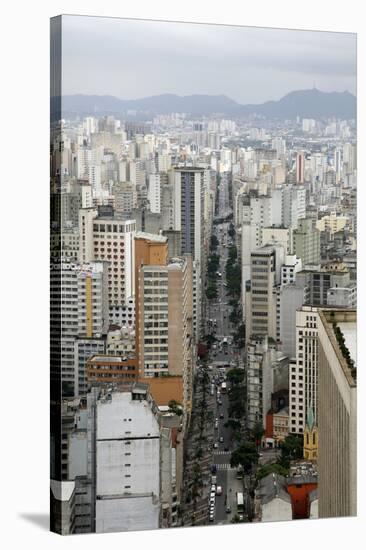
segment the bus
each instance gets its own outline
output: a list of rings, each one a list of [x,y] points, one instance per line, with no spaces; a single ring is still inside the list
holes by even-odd
[[[239,513],[243,513],[244,511],[244,500],[243,493],[239,492],[237,494],[237,512]]]

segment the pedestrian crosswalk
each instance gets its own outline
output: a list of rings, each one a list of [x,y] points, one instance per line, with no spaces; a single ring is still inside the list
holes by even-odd
[[[217,455],[230,455],[231,453],[231,451],[226,451],[221,450],[217,451],[214,451],[214,454]]]
[[[236,468],[231,467],[230,463],[225,463],[223,464],[215,464],[217,470],[236,470]]]

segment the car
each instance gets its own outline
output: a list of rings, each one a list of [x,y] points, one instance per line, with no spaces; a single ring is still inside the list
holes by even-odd
[[[220,417],[219,415],[220,419],[224,419],[224,414],[222,413],[220,413]]]
[[[216,441],[213,445],[213,448],[216,449],[220,446],[218,444]]]
[[[210,500],[211,502],[212,498],[214,499],[216,493],[216,489],[212,490],[211,489],[210,496]]]
[[[217,486],[216,491],[216,495],[218,496],[222,495],[222,488],[221,486]]]
[[[243,521],[244,520],[244,516],[240,514],[239,517],[239,521]]]
[[[209,521],[212,522],[213,522],[215,518],[214,519],[214,514],[210,513],[209,517]]]
[[[211,492],[214,491],[216,491],[216,484],[212,484],[211,487]]]
[[[215,495],[211,496],[210,497],[210,504],[213,503],[215,503]]]
[[[222,404],[222,400],[219,399],[217,403],[218,403],[219,406],[223,405]]]
[[[231,513],[231,508],[228,504],[225,509],[226,514],[227,513]]]
[[[220,436],[219,441],[219,442],[223,443],[221,442],[224,442],[224,440],[223,436]]]

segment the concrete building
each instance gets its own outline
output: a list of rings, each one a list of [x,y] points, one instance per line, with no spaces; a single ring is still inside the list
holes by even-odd
[[[110,355],[128,356],[135,355],[135,330],[131,328],[111,325],[108,332],[107,336],[106,345],[107,354]]]
[[[204,210],[204,198],[205,172],[204,168],[186,167],[174,169],[174,229],[182,232],[182,253],[188,253],[192,254],[193,259],[201,264],[201,260],[203,240]]]
[[[291,255],[292,251],[293,242],[292,229],[291,227],[277,226],[273,226],[269,227],[264,227],[262,230],[262,239],[261,246],[264,246],[268,244],[280,244],[284,249],[286,254]]]
[[[284,259],[284,251],[281,246],[273,245],[267,245],[258,249],[251,253],[250,289],[246,291],[246,301],[245,299],[246,336],[247,340],[253,334],[266,334],[275,340],[277,335],[276,324],[276,295],[274,291],[275,284],[279,284],[280,280],[281,267]]]
[[[343,262],[335,262],[324,265],[321,269],[306,269],[298,272],[296,280],[299,285],[306,286],[308,290],[307,297],[307,303],[316,306],[324,306],[328,305],[348,307],[347,302],[351,308],[355,306],[357,298],[357,288],[355,282],[351,281],[351,275],[349,270]]]
[[[306,290],[303,286],[291,283],[280,287],[277,292],[277,340],[280,344],[282,351],[291,358],[296,357],[296,313],[297,309],[302,307],[306,302],[307,295]]]
[[[305,157],[304,152],[297,152],[296,157],[296,183],[304,183],[305,169]]]
[[[336,233],[341,230],[345,228],[349,220],[348,216],[340,216],[333,212],[332,214],[324,216],[316,222],[316,228],[320,231],[326,231],[332,234]]]
[[[247,345],[247,425],[252,430],[258,422],[266,429],[266,416],[271,407],[271,397],[273,393],[281,389],[288,389],[288,358],[281,353],[276,351],[275,345],[269,344],[267,336],[257,335],[253,335]]]
[[[114,310],[118,310],[127,304],[129,299],[134,293],[134,239],[136,224],[134,220],[123,220],[114,217],[112,210],[112,216],[98,216],[97,211],[93,209],[81,209],[79,215],[80,248],[79,257],[80,262],[97,261],[104,261],[109,262],[108,275],[109,304],[111,318]]]
[[[317,229],[313,228],[312,218],[304,218],[299,221],[298,228],[293,233],[293,253],[302,260],[302,265],[305,267],[311,265],[320,265],[320,233]]]
[[[319,481],[318,491],[319,497],[319,518],[331,517],[356,516],[357,512],[357,392],[356,371],[356,310],[344,310],[320,310],[318,326],[319,342],[319,392],[320,396],[318,410],[319,444],[319,457],[318,461]]]
[[[273,193],[280,193],[281,195],[281,224],[285,227],[296,229],[301,219],[305,218],[306,214],[306,190],[304,187],[297,185],[285,185]]]
[[[145,265],[140,268],[139,287],[139,294],[141,298],[139,308],[138,364],[141,375],[146,378],[167,375],[182,376],[184,392],[184,409],[188,414],[191,408],[192,394],[192,374],[193,370],[192,359],[192,325],[193,307],[192,284],[192,263],[190,257],[175,259],[167,265],[163,266]]]
[[[118,216],[121,216],[131,214],[132,210],[137,207],[137,193],[136,186],[129,182],[123,182],[119,183],[114,183],[112,190],[112,194],[114,198],[115,211]]]
[[[106,393],[99,396],[90,407],[90,423],[95,423],[90,430],[89,454],[90,474],[95,492],[95,497],[92,502],[95,510],[95,533],[134,530],[159,528],[161,507],[160,498],[160,434],[157,408],[148,393],[146,385],[136,385],[131,391]]]
[[[161,182],[159,173],[149,174],[148,200],[150,207],[151,212],[159,214],[161,213]]]
[[[295,255],[285,255],[284,263],[281,268],[281,285],[291,284],[296,282],[296,275],[302,268],[302,260]]]
[[[102,262],[92,262],[84,264],[64,262],[59,264],[52,264],[50,289],[51,297],[50,303],[51,307],[50,315],[51,331],[51,364],[57,366],[60,370],[62,378],[63,395],[68,396],[78,395],[82,389],[79,385],[79,380],[84,387],[84,380],[82,354],[76,341],[79,338],[96,339],[101,340],[107,332],[108,324],[108,303],[106,281],[106,265]]]
[[[319,397],[318,384],[318,309],[310,306],[304,306],[296,312],[296,362],[291,364],[290,370],[289,389],[290,419],[290,433],[303,434],[305,426],[308,410],[311,406],[314,416],[314,423],[318,424],[318,401]]]
[[[95,355],[88,358],[86,365],[86,371],[88,387],[99,385],[114,384],[125,385],[129,385],[137,379],[137,375],[136,360],[135,356],[101,355]]]

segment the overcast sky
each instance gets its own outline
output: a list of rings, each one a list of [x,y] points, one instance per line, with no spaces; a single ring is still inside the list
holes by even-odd
[[[85,94],[112,95],[124,99],[133,99],[165,93],[174,93],[179,95],[202,94],[224,94],[241,103],[260,103],[267,100],[278,99],[290,91],[315,87],[324,91],[349,91],[356,94],[356,34],[268,29],[260,28],[128,20],[78,16],[63,16],[63,94]]]

